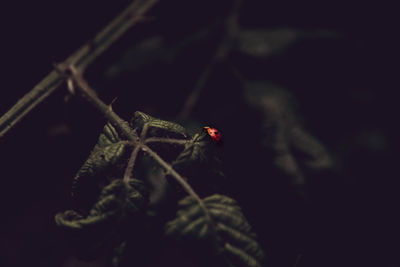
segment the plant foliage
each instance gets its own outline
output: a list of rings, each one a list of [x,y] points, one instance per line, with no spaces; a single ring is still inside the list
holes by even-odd
[[[173,163],[174,166],[176,166],[187,163],[199,161],[203,161],[206,159],[205,148],[207,144],[205,140],[206,134],[202,133],[198,133],[193,136],[190,143],[189,141],[186,145],[185,143],[184,149],[179,155]]]
[[[86,179],[95,177],[109,169],[117,163],[123,156],[126,150],[127,143],[121,140],[115,128],[110,124],[112,123],[107,123],[104,127],[103,133],[101,133],[98,139],[97,143],[90,154],[88,158],[77,173],[73,181],[72,192],[74,196],[77,192],[78,188],[82,178]]]
[[[81,215],[74,211],[70,210],[63,213],[58,213],[55,217],[57,225],[63,228],[73,230],[82,230],[88,227],[101,224],[105,222],[113,221],[118,222],[129,216],[138,212],[145,207],[148,200],[146,190],[142,181],[135,179],[130,180],[128,184],[119,179],[114,181],[105,187],[104,187],[97,201],[93,206],[86,217]]]
[[[132,248],[143,249],[131,239],[138,236],[131,231],[139,231],[141,236],[146,236],[143,229],[147,216],[155,216],[148,212],[147,208],[150,198],[145,185],[146,179],[146,172],[135,172],[143,176],[144,181],[126,178],[127,173],[132,175],[133,167],[141,164],[141,160],[135,165],[136,155],[142,151],[147,152],[157,162],[167,170],[174,169],[170,175],[176,178],[175,185],[187,188],[193,185],[203,194],[211,191],[214,195],[204,198],[204,207],[201,202],[196,202],[192,189],[186,191],[191,195],[180,201],[176,219],[168,223],[166,227],[166,235],[175,235],[179,237],[190,237],[195,240],[210,240],[217,256],[221,256],[230,266],[260,266],[264,256],[262,251],[250,226],[236,202],[232,199],[226,196],[214,194],[217,180],[214,174],[219,172],[219,160],[215,152],[220,149],[203,130],[191,137],[187,136],[185,128],[176,123],[154,118],[142,112],[137,111],[131,121],[132,131],[136,131],[140,137],[134,142],[121,139],[116,129],[109,123],[105,125],[104,130],[89,157],[78,172],[74,179],[74,192],[80,186],[83,179],[87,185],[94,185],[98,180],[111,181],[108,185],[103,187],[94,205],[87,211],[79,212],[72,210],[68,210],[55,216],[56,224],[67,232],[72,233],[79,241],[77,246],[83,255],[87,258],[92,258],[101,248],[108,247],[114,251],[114,255],[111,261],[114,266],[120,266],[126,264],[126,256]],[[112,171],[122,165],[126,168],[124,179],[115,179]],[[133,147],[130,166],[124,155],[128,147]],[[146,146],[146,138],[154,138],[162,145]],[[166,155],[170,158],[171,163],[167,163],[161,156]],[[184,178],[175,171],[180,172],[189,178]],[[210,259],[214,259],[215,254],[210,253]],[[179,151],[172,160],[170,156]],[[180,198],[178,189],[176,199]],[[191,183],[184,186],[187,181]]]
[[[203,200],[206,208],[206,212],[199,204],[198,201],[191,197],[186,197],[179,202],[179,209],[175,219],[167,223],[166,228],[166,234],[176,236],[182,239],[188,239],[186,238],[201,240],[214,238],[216,234],[220,244],[221,252],[231,266],[261,266],[264,256],[263,252],[256,240],[256,235],[252,232],[251,227],[242,212],[236,201],[224,195],[215,194],[207,197]]]
[[[174,135],[178,137],[187,137],[186,129],[182,126],[176,123],[168,121],[155,118],[149,115],[139,111],[136,111],[131,121],[133,128],[143,128],[144,124],[148,124],[150,131],[150,136],[156,136],[160,135],[164,136],[168,133]]]
[[[125,227],[126,222],[136,218],[141,218],[148,203],[148,192],[142,181],[135,179],[131,179],[128,183],[119,179],[113,181],[108,185],[104,187],[97,201],[86,215],[77,212],[73,210],[68,210],[62,213],[58,213],[55,217],[55,221],[58,226],[65,231],[77,237],[77,246],[81,253],[86,254],[84,257],[92,257],[87,255],[95,253],[97,249],[105,245],[109,242],[115,239],[115,235]]]

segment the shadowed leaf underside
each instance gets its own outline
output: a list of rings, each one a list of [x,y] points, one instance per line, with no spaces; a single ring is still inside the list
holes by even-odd
[[[175,236],[179,239],[193,239],[200,240],[211,239],[217,235],[217,239],[220,244],[220,252],[230,266],[261,266],[264,256],[263,252],[256,240],[256,235],[252,232],[251,227],[244,216],[236,201],[226,196],[216,194],[207,197],[203,200],[211,221],[207,217],[204,211],[193,197],[187,197],[181,200],[178,205],[179,209],[175,219],[167,223],[166,228],[166,234]]]

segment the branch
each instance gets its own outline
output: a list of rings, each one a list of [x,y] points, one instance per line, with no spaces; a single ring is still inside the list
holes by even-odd
[[[145,140],[145,143],[159,142],[163,143],[180,144],[184,145],[190,142],[192,142],[192,140],[188,140],[176,139],[166,138],[150,137]]]
[[[147,123],[145,123],[142,129],[140,137],[141,142],[143,142],[143,141],[145,138],[146,137],[149,126],[149,124]]]
[[[180,174],[175,171],[172,166],[165,161],[155,152],[147,146],[143,144],[142,146],[142,150],[148,154],[164,168],[167,172],[168,173],[172,175],[179,184],[183,187],[186,192],[196,200],[203,211],[208,222],[209,223],[211,224],[212,220],[210,215],[203,201],[199,196],[193,189]]]
[[[112,21],[90,41],[84,45],[68,58],[64,63],[74,65],[82,71],[97,57],[108,48],[114,42],[132,26],[138,22],[143,16],[158,0],[136,0],[131,4],[125,10]],[[53,70],[29,92],[26,94],[11,108],[0,118],[0,139],[28,113],[58,88],[64,79],[57,71]]]
[[[66,63],[76,66],[83,72],[87,66],[121,36],[132,26],[141,20],[143,16],[158,0],[135,0],[118,16],[112,21],[100,32],[92,40],[87,43],[67,59]]]
[[[135,147],[132,153],[125,171],[123,181],[128,182],[131,176],[133,170],[134,164],[140,149],[148,154],[167,171],[167,173],[171,174],[187,193],[197,201],[200,207],[203,212],[207,222],[213,230],[214,236],[217,237],[213,221],[208,210],[203,201],[199,196],[180,174],[175,171],[172,166],[165,161],[155,152],[147,146],[145,144],[145,138],[149,127],[148,123],[144,124],[140,137],[138,137],[135,131],[131,130],[130,126],[115,113],[103,102],[99,99],[94,91],[90,87],[79,71],[72,66],[66,68],[62,65],[57,67],[66,74],[69,69],[71,72],[70,77],[77,85],[78,90],[85,99],[91,103],[119,130],[130,140]]]
[[[145,124],[142,130],[140,138],[138,138],[135,132],[131,130],[128,124],[124,121],[115,113],[102,101],[97,96],[94,91],[90,87],[79,71],[72,67],[69,67],[72,73],[71,77],[76,82],[78,90],[85,99],[91,103],[119,130],[136,146],[130,159],[130,163],[135,161],[137,153],[135,150],[140,148],[152,157],[169,173],[178,181],[187,193],[196,199],[203,210],[207,218],[211,221],[211,218],[202,200],[192,188],[185,180],[185,179],[174,170],[171,165],[166,162],[155,152],[143,143],[148,128],[148,124]],[[129,179],[127,178],[128,166],[124,176],[124,180]]]
[[[225,32],[223,36],[222,40],[217,47],[213,56],[211,60],[204,70],[200,75],[193,89],[188,96],[178,117],[181,119],[187,119],[192,111],[205,85],[216,66],[216,65],[225,60],[230,52],[233,42],[237,35],[239,30],[238,19],[238,15],[242,0],[235,0],[231,9],[230,13],[226,19],[224,27]]]
[[[142,147],[143,146],[141,146],[145,139],[148,129],[148,123],[146,123],[143,127],[142,131],[140,136],[139,143],[136,144],[136,146],[132,152],[132,153],[126,168],[125,171],[123,180],[124,182],[128,182],[130,180],[133,170],[136,159],[139,152]]]
[[[212,219],[203,201],[181,175],[176,172],[171,165],[162,159],[159,155],[144,144],[148,128],[148,123],[144,124],[140,138],[137,135],[135,131],[131,130],[130,126],[115,113],[101,100],[97,96],[94,90],[90,88],[90,87],[79,71],[72,66],[66,67],[60,64],[58,69],[66,74],[67,70],[71,70],[70,79],[73,79],[77,85],[77,89],[81,93],[82,97],[94,105],[118,130],[136,146],[128,163],[133,165],[137,155],[136,149],[140,149],[147,153],[157,161],[168,173],[172,175],[188,194],[196,200],[203,211],[209,224],[212,225]],[[124,181],[129,180],[129,165],[125,172]]]
[[[69,79],[73,79],[77,85],[77,90],[82,96],[84,98],[94,106],[109,120],[111,124],[115,127],[128,139],[135,145],[138,145],[139,139],[135,131],[132,130],[127,122],[123,120],[107,105],[100,99],[97,96],[96,92],[91,88],[83,77],[81,72],[69,65],[69,68],[64,70],[65,71],[69,69],[72,73]],[[65,66],[60,65],[61,72]]]
[[[28,93],[24,96],[10,109],[0,118],[0,138],[17,123],[28,113],[37,105],[50,95],[58,86],[62,83],[63,79],[56,71],[53,71],[47,76]]]
[[[127,183],[131,178],[134,166],[138,153],[140,150],[141,146],[139,145],[137,145],[133,150],[130,157],[129,161],[125,170],[123,181]]]

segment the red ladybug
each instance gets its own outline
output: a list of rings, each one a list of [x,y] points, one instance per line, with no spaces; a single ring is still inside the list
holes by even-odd
[[[202,128],[206,131],[207,131],[207,132],[211,138],[212,138],[215,143],[220,143],[222,141],[222,137],[221,132],[216,129],[217,128],[213,128],[211,127],[207,126]]]

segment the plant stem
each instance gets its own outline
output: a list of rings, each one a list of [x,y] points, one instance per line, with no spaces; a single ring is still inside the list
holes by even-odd
[[[65,65],[74,65],[82,71],[96,58],[132,26],[142,19],[144,15],[158,0],[136,0],[130,5],[91,40],[84,45],[69,57],[65,61]],[[64,79],[57,71],[53,70],[30,91],[26,94],[0,118],[0,139],[28,113],[58,88]]]
[[[135,0],[118,16],[112,21],[100,32],[93,38],[67,59],[67,63],[78,67],[83,72],[88,65],[103,52],[132,26],[142,19],[144,15],[158,0]]]
[[[131,156],[128,163],[125,171],[123,180],[124,182],[128,182],[131,177],[133,170],[134,166],[138,153],[142,147],[142,145],[145,139],[148,129],[148,123],[146,123],[143,127],[143,129],[142,129],[139,141],[132,152]]]
[[[226,19],[224,27],[225,32],[222,39],[220,43],[217,47],[211,60],[207,66],[198,78],[195,85],[193,89],[188,96],[178,117],[182,119],[187,119],[192,111],[202,92],[210,76],[214,70],[217,65],[226,59],[232,47],[232,44],[237,35],[239,30],[238,19],[238,15],[242,0],[235,0],[232,7],[230,13]]]
[[[176,172],[170,164],[165,161],[154,151],[144,144],[148,128],[148,123],[144,124],[140,138],[138,138],[136,132],[131,130],[130,126],[115,113],[103,102],[98,98],[95,92],[90,87],[79,71],[72,66],[68,66],[72,73],[71,77],[76,83],[79,91],[84,98],[91,103],[119,130],[136,146],[133,152],[129,163],[133,165],[137,155],[136,149],[141,149],[152,157],[169,173],[177,180],[188,194],[196,200],[203,211],[207,221],[212,227],[212,219],[203,201],[181,175]],[[129,180],[131,170],[128,170],[129,166],[128,166],[124,175],[124,181]],[[63,70],[64,66],[60,66],[60,70]]]
[[[148,154],[156,160],[167,172],[168,173],[172,175],[179,184],[183,187],[186,192],[196,200],[203,211],[205,215],[207,221],[211,224],[212,220],[208,211],[203,201],[199,196],[193,189],[180,174],[175,171],[172,166],[165,161],[155,152],[147,146],[146,145],[142,145],[142,150]]]
[[[84,98],[91,103],[118,129],[129,139],[131,140],[136,147],[133,152],[124,175],[124,181],[129,180],[131,170],[127,170],[130,168],[129,164],[132,164],[132,168],[138,152],[137,150],[141,149],[147,153],[152,157],[169,173],[178,181],[187,193],[195,199],[203,210],[208,221],[211,222],[211,218],[207,209],[202,200],[182,176],[181,176],[173,169],[171,165],[164,161],[159,155],[144,144],[144,140],[148,127],[147,122],[143,127],[140,138],[138,138],[134,131],[132,131],[128,124],[124,121],[103,102],[98,98],[94,91],[90,87],[80,72],[72,67],[70,67],[72,74],[71,78],[73,78],[77,85],[78,89]]]
[[[139,140],[136,134],[130,127],[127,122],[121,119],[116,113],[112,111],[113,110],[101,100],[97,96],[95,92],[88,84],[79,71],[74,68],[75,67],[70,66],[69,68],[72,73],[71,78],[76,82],[78,90],[85,99],[92,104],[109,120],[111,124],[115,127],[128,139],[135,145],[137,145]]]
[[[144,143],[145,137],[146,137],[149,126],[148,122],[147,124],[146,122],[143,127],[141,132],[140,139],[141,143]]]
[[[145,138],[149,125],[144,123],[140,138],[137,136],[136,132],[131,130],[130,126],[115,113],[103,102],[98,98],[95,92],[90,87],[82,75],[82,73],[77,70],[72,66],[69,67],[72,73],[71,77],[76,83],[79,91],[84,98],[91,103],[119,130],[130,140],[135,147],[132,153],[124,174],[123,182],[128,182],[132,172],[137,155],[140,149],[147,153],[157,161],[166,171],[172,175],[175,179],[184,189],[187,193],[197,201],[205,216],[207,222],[215,234],[216,232],[212,223],[213,222],[208,210],[203,201],[199,196],[180,174],[175,171],[172,166],[165,161],[155,152],[147,146],[145,144]],[[65,66],[60,66],[61,70]]]
[[[0,118],[0,138],[2,137],[29,112],[46,98],[62,83],[63,79],[56,71],[53,71],[48,75],[29,92],[24,96],[11,108]]]
[[[125,170],[123,181],[127,183],[131,178],[135,162],[139,151],[140,151],[141,147],[139,144],[137,145],[136,145],[131,154],[129,161]]]
[[[164,138],[150,137],[145,140],[145,143],[159,142],[163,143],[180,144],[184,145],[190,142],[192,142],[192,140],[173,139],[169,138]]]

